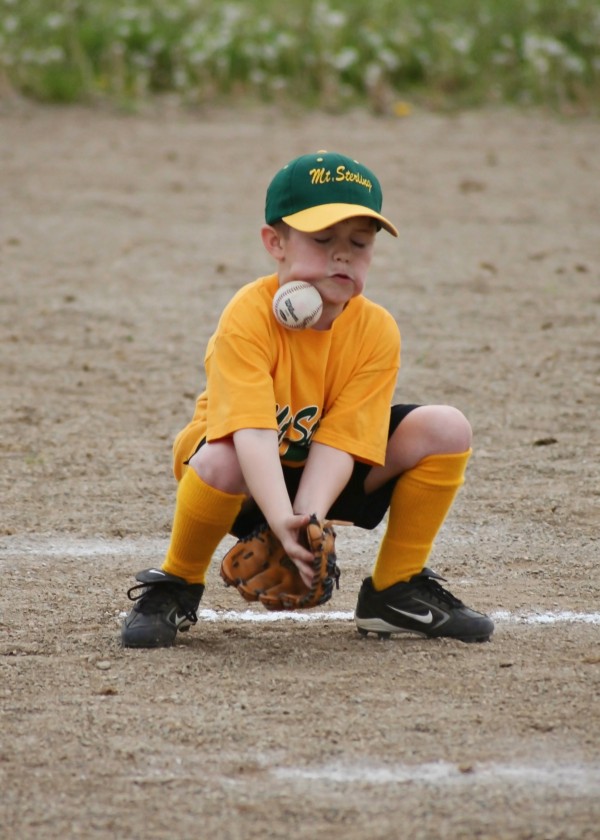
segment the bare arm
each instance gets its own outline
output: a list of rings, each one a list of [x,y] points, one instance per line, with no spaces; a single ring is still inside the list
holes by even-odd
[[[262,429],[240,429],[233,434],[233,442],[244,479],[252,497],[260,508],[271,528],[281,542],[286,553],[296,564],[305,582],[310,583],[311,573],[308,565],[312,559],[312,555],[298,542],[299,529],[308,523],[310,513],[295,514],[286,487],[279,457],[278,439],[276,430]]]
[[[325,518],[330,508],[349,480],[354,466],[354,460],[351,455],[341,450],[320,443],[312,443],[310,450],[293,506],[296,513],[304,512],[310,514],[315,512],[319,519]]]

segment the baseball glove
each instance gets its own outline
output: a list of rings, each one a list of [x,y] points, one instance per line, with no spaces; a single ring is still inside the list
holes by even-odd
[[[313,576],[309,588],[303,581],[296,565],[285,553],[282,545],[266,523],[238,542],[223,558],[220,573],[226,585],[236,587],[246,601],[259,601],[269,610],[293,610],[313,607],[325,603],[331,598],[334,585],[339,588],[340,571],[336,563],[334,523],[326,520],[321,523],[313,513],[301,539],[313,556]]]

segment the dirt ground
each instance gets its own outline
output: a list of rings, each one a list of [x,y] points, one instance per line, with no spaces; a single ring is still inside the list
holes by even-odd
[[[186,114],[168,105],[132,116],[79,109],[50,109],[16,102],[0,108],[1,501],[0,546],[0,836],[9,838],[298,838],[598,838],[600,815],[599,503],[600,499],[600,123],[502,111],[443,116],[417,112],[405,119],[294,114],[242,108]],[[360,580],[369,573],[381,533],[349,528],[340,533],[341,588],[330,604],[306,620],[272,621],[222,585],[214,562],[198,625],[169,651],[122,650],[117,637],[135,571],[162,562],[176,493],[170,460],[172,439],[190,416],[203,383],[203,351],[221,308],[240,285],[272,269],[258,236],[266,184],[281,162],[321,147],[357,156],[377,172],[384,186],[384,211],[402,230],[399,242],[381,233],[367,293],[392,311],[402,329],[404,358],[396,397],[403,402],[449,402],[461,408],[473,423],[475,443],[467,481],[436,544],[430,565],[447,577],[450,591],[497,620],[491,644],[358,637],[351,619]]]

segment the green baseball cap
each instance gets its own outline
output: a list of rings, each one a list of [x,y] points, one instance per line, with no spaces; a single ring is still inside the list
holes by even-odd
[[[289,162],[274,176],[267,190],[265,212],[266,223],[271,224],[282,220],[295,229],[309,233],[324,229],[346,219],[358,216],[371,217],[395,237],[399,234],[394,225],[380,213],[382,205],[382,192],[378,179],[369,169],[357,161],[338,153],[320,151],[316,153],[301,156]]]

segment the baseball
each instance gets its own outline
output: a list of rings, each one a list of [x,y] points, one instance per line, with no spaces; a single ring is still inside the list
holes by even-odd
[[[273,312],[278,322],[286,328],[296,330],[303,329],[313,326],[320,318],[323,307],[323,302],[316,288],[307,282],[297,281],[284,284],[278,289],[273,299]]]

